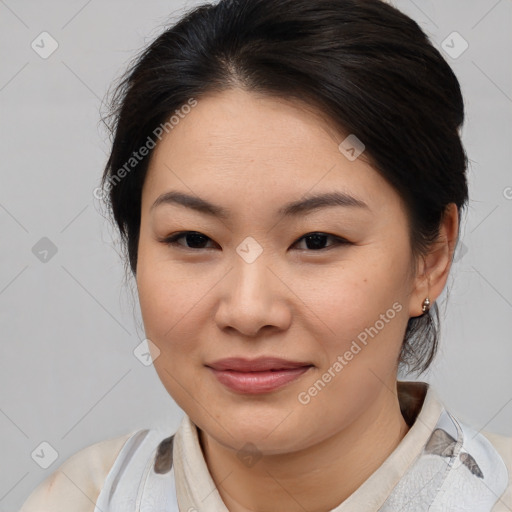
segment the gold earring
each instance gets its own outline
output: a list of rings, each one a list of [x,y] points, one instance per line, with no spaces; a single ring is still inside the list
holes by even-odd
[[[424,301],[422,307],[422,309],[423,313],[427,313],[429,311],[431,303],[430,304],[430,300],[427,296]]]

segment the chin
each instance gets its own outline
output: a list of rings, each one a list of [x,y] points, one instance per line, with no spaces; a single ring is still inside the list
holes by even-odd
[[[206,432],[220,444],[225,447],[236,451],[253,448],[262,453],[268,455],[292,452],[303,448],[306,441],[303,437],[308,437],[308,433],[304,431],[304,427],[297,423],[298,418],[292,419],[293,413],[289,415],[289,411],[283,414],[283,408],[278,416],[273,413],[266,418],[256,417],[255,413],[220,415],[212,415],[219,418],[218,422],[209,417],[201,417],[198,421],[192,420],[200,429]],[[296,436],[301,433],[301,440]]]

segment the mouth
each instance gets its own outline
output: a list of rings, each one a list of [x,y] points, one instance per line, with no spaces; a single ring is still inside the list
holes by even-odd
[[[240,358],[230,358],[221,360],[205,365],[213,374],[219,382],[231,390],[242,393],[251,394],[267,393],[282,387],[290,382],[294,381],[314,367],[313,363],[286,360],[270,357],[265,357],[251,360]]]
[[[239,372],[263,372],[268,371],[291,370],[308,366],[314,366],[309,362],[304,362],[287,360],[273,357],[262,357],[255,359],[249,359],[234,357],[232,357],[205,364],[209,367],[215,370],[225,371],[227,370]]]

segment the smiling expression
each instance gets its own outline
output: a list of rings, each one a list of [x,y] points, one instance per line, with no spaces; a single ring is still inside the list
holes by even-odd
[[[345,427],[367,411],[384,386],[396,378],[396,363],[409,317],[419,315],[407,216],[401,197],[363,157],[350,162],[337,147],[346,136],[313,111],[292,102],[235,89],[199,98],[198,103],[157,145],[151,159],[143,189],[137,269],[137,283],[146,336],[161,350],[153,365],[168,392],[197,425],[224,445],[238,448],[249,440],[268,453],[291,451],[318,442]],[[308,370],[271,391],[252,393],[236,390],[220,381],[207,365],[230,356],[248,359],[271,357],[308,363]],[[333,367],[338,357],[349,351],[360,334],[373,326],[395,304],[394,315],[306,405],[297,398]]]

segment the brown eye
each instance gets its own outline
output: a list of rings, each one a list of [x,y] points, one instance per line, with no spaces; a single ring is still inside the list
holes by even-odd
[[[339,245],[343,245],[351,243],[346,240],[337,236],[324,233],[309,233],[300,238],[296,243],[296,244],[303,240],[306,242],[306,247],[311,250],[316,251],[322,250]],[[330,245],[331,246],[324,247],[326,239],[330,238],[333,239],[335,243]]]
[[[183,232],[179,232],[174,234],[169,237],[165,238],[162,242],[170,246],[180,246],[186,249],[205,249],[204,245],[207,241],[212,239],[201,233],[193,231],[185,231]],[[178,242],[183,237],[188,245],[188,247]]]

